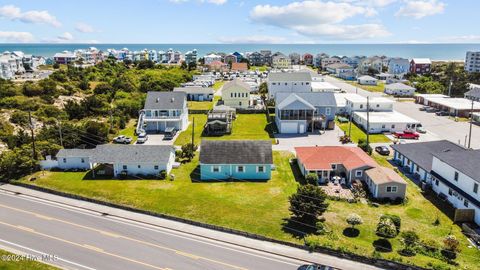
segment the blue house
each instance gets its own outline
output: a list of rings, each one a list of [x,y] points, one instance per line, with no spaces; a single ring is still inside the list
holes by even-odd
[[[273,161],[272,152],[272,145],[270,141],[262,140],[239,140],[235,141],[211,140],[203,140],[200,147],[200,168],[201,180],[219,181],[228,180],[240,181],[245,180],[267,180],[271,178],[271,173]]]

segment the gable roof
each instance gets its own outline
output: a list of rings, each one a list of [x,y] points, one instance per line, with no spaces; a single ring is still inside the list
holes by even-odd
[[[272,145],[271,141],[265,140],[234,140],[230,141],[222,140],[203,140],[200,149],[200,163],[203,164],[273,164]]]
[[[277,105],[278,109],[282,109],[296,102],[298,102],[302,103],[306,107],[311,109],[314,110],[315,108],[314,106],[305,100],[294,93],[293,93],[289,95],[284,99]],[[296,109],[301,109],[299,108],[295,108]],[[291,109],[295,109],[293,108],[291,108]]]
[[[412,61],[416,64],[431,64],[431,60],[428,58],[413,58]]]
[[[186,92],[165,92],[149,91],[147,95],[144,108],[145,110],[168,109],[183,109],[185,105],[186,101]]]
[[[91,158],[93,163],[127,163],[131,162],[148,163],[166,163],[170,160],[170,155],[174,150],[173,146],[161,145],[127,145],[106,144],[102,145],[98,145],[95,149],[94,154]]]
[[[406,185],[407,184],[405,180],[393,170],[389,168],[383,167],[375,167],[377,168],[372,168],[365,171],[365,172],[370,179],[377,185],[385,184],[390,183],[397,183]]]
[[[405,84],[401,83],[392,83],[394,84],[389,84],[385,85],[385,88],[387,89],[391,89],[408,90],[415,90],[415,88]]]
[[[304,81],[308,82],[312,81],[312,76],[310,72],[270,72],[268,76],[268,81]]]
[[[188,94],[213,94],[214,92],[213,88],[205,87],[177,87],[173,89],[173,92],[184,92]]]
[[[356,168],[367,166],[368,167],[378,167],[377,163],[367,154],[361,149],[357,147],[345,146],[317,146],[313,147],[295,147],[295,150],[297,157],[307,170],[331,170],[331,164],[343,164],[348,171]]]
[[[480,150],[466,150],[461,152],[443,152],[435,153],[434,156],[449,165],[478,182],[480,182],[480,172],[479,168],[480,162]]]
[[[441,141],[421,142],[417,143],[401,144],[396,144],[391,146],[392,148],[411,160],[419,166],[428,172],[430,172],[432,168],[432,163],[434,154],[445,152],[455,152],[457,154],[467,150],[461,146],[446,140],[439,140]]]
[[[305,102],[311,106],[315,107],[319,107],[326,106],[336,107],[336,100],[333,92],[302,92],[294,93],[283,92],[276,93],[275,100],[279,107],[287,98],[292,99],[302,100],[302,102]],[[295,96],[291,98],[290,96]]]
[[[357,80],[373,80],[377,81],[377,79],[373,77],[366,75],[360,77],[358,77]]]

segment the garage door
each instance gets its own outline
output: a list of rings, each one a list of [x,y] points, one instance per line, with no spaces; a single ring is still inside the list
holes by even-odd
[[[283,133],[298,133],[298,124],[296,123],[282,123],[280,132]]]

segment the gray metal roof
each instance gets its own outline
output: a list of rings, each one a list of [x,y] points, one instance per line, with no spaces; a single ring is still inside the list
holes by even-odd
[[[416,143],[402,144],[398,144],[392,145],[392,148],[400,153],[417,164],[422,168],[428,172],[430,172],[432,167],[432,163],[434,154],[445,152],[455,152],[458,154],[467,150],[461,146],[446,140],[442,140],[440,141],[422,142]]]
[[[476,181],[480,183],[480,171],[479,167],[480,163],[480,150],[467,150],[460,152],[445,152],[435,153],[434,156],[444,162],[453,167],[457,170],[470,177]]]
[[[154,92],[152,91],[147,93],[144,109],[149,110],[158,110],[179,109],[183,109],[185,105],[186,101],[186,92]]]
[[[60,149],[58,153],[56,155],[57,158],[79,157],[89,157],[93,154],[94,150],[95,149]]]
[[[95,149],[93,154],[91,157],[91,162],[96,163],[131,163],[129,162],[138,163],[158,163],[160,164],[169,162],[170,153],[174,152],[174,148],[172,146],[160,145],[126,145],[106,144],[104,145],[98,145]]]
[[[280,104],[291,95],[295,95],[299,97],[310,104],[315,107],[330,106],[336,106],[336,100],[333,92],[300,92],[296,93],[284,92],[278,92],[280,93],[276,93],[276,97],[275,98],[276,104]]]
[[[312,81],[312,76],[310,72],[270,72],[268,76],[268,80],[271,81],[293,81],[308,82]]]
[[[409,90],[413,89],[414,91],[415,89],[415,88],[405,84],[401,83],[392,83],[394,84],[389,84],[385,85],[385,88],[392,89]]]
[[[200,163],[203,164],[273,164],[272,147],[271,141],[265,140],[203,140],[200,149]]]
[[[175,92],[184,92],[188,94],[213,94],[214,92],[213,88],[207,87],[177,87],[172,90]]]

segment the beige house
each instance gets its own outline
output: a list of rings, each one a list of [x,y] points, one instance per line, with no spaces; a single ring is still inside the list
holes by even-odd
[[[376,167],[365,171],[365,181],[373,197],[379,199],[390,199],[394,200],[398,198],[403,199],[405,198],[407,182],[403,178],[390,168],[382,167]]]
[[[222,89],[222,98],[224,105],[229,106],[235,108],[248,108],[250,103],[250,86],[246,83],[240,80],[236,79],[232,81],[225,84]]]

